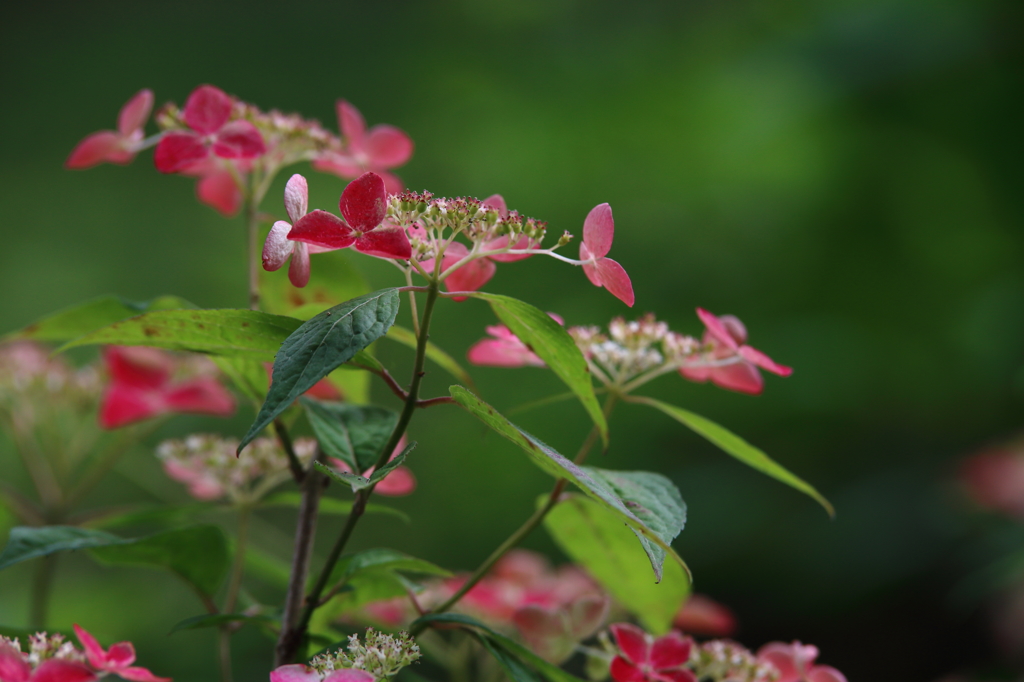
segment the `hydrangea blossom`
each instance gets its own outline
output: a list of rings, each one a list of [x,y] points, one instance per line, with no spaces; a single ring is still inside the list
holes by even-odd
[[[365,121],[358,109],[345,100],[338,100],[336,106],[339,127],[347,146],[338,145],[323,151],[313,160],[313,166],[318,170],[330,172],[347,179],[355,178],[368,170],[380,175],[390,195],[400,193],[405,188],[398,177],[387,170],[407,163],[413,152],[413,143],[407,134],[396,127],[384,124],[377,125],[367,130]]]
[[[104,350],[103,357],[110,376],[110,383],[105,390],[100,411],[100,425],[107,429],[116,428],[168,413],[192,413],[226,417],[234,413],[235,402],[231,394],[211,376],[198,376],[176,383],[172,377],[179,365],[171,355],[153,348],[108,346]]]
[[[617,682],[697,682],[698,678],[686,666],[689,661],[693,642],[676,631],[655,639],[636,626],[626,623],[611,624],[610,628],[619,652],[612,661],[610,670],[612,678]]]
[[[293,664],[279,667],[270,674],[270,682],[371,682],[390,679],[403,668],[417,661],[421,656],[419,646],[404,632],[393,635],[380,632],[368,627],[362,643],[356,634],[350,635],[347,650],[321,654],[313,658],[307,666]]]
[[[308,183],[302,175],[294,174],[285,185],[284,202],[288,217],[293,222],[276,221],[266,239],[262,254],[262,263],[265,270],[276,271],[291,257],[288,276],[293,285],[300,288],[307,286],[310,276],[310,254],[328,251],[333,249],[298,241],[293,241],[288,238],[294,224],[298,223],[308,213]]]
[[[776,682],[847,682],[846,677],[836,669],[828,666],[813,665],[819,653],[818,648],[812,645],[804,645],[797,640],[789,644],[778,642],[768,643],[757,652],[757,659],[761,662],[769,663],[780,672]]]
[[[791,368],[776,363],[759,350],[745,344],[747,337],[747,330],[741,321],[733,315],[716,316],[699,307],[696,312],[706,328],[703,340],[705,357],[710,361],[704,367],[680,367],[680,374],[691,381],[702,382],[709,380],[722,388],[755,395],[762,392],[764,383],[758,367],[784,377],[793,373]]]
[[[59,634],[50,635],[42,632],[29,636],[29,651],[22,651],[19,640],[0,636],[0,681],[5,682],[91,682],[105,676],[112,675],[135,682],[171,682],[169,678],[157,677],[145,668],[134,666],[135,654],[133,645],[129,642],[118,642],[105,651],[91,634],[76,624],[75,632],[85,651],[81,651]]]
[[[153,108],[154,96],[151,90],[143,89],[131,98],[119,112],[117,131],[98,131],[83,139],[72,151],[65,163],[67,169],[86,169],[101,163],[129,164],[140,149],[144,136],[144,126]]]
[[[119,642],[112,645],[106,651],[91,634],[75,623],[74,630],[85,651],[86,656],[91,666],[101,673],[109,673],[114,674],[123,679],[138,682],[170,682],[170,678],[163,678],[153,675],[148,669],[132,665],[136,658],[134,647],[131,642]]]
[[[606,202],[592,209],[585,219],[583,230],[583,239],[580,245],[580,257],[586,277],[596,286],[603,287],[632,308],[635,301],[632,285],[628,275],[619,263],[606,257],[611,248],[614,236],[614,222],[611,207]]]

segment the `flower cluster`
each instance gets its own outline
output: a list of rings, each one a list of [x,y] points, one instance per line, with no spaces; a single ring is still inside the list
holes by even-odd
[[[667,324],[648,314],[632,322],[618,316],[609,323],[607,334],[595,326],[578,326],[567,329],[587,360],[591,373],[605,385],[627,393],[656,377],[677,370],[684,378],[699,382],[710,380],[722,388],[758,395],[763,389],[763,380],[757,367],[788,377],[792,369],[775,363],[763,353],[745,344],[747,331],[738,318],[729,315],[718,318],[699,307],[696,312],[707,328],[702,341],[669,330]],[[468,350],[468,360],[474,364],[505,367],[544,366],[544,362],[506,327],[498,325],[485,328],[492,338],[481,340]],[[561,324],[561,317],[548,313]]]
[[[779,670],[769,662],[763,661],[743,646],[730,640],[712,640],[695,647],[691,655],[692,660],[691,664],[698,679],[720,680],[730,682],[777,682],[781,679]]]
[[[774,666],[780,672],[776,682],[847,682],[846,677],[836,669],[829,666],[813,664],[819,653],[818,648],[812,645],[805,645],[797,641],[790,643],[772,642],[762,647],[757,653],[757,661]]]
[[[170,682],[170,678],[158,678],[145,668],[132,665],[136,657],[133,645],[129,642],[114,643],[105,651],[92,635],[76,624],[73,628],[85,652],[78,649],[59,634],[37,633],[29,637],[28,651],[23,651],[19,640],[0,636],[0,679],[4,682],[92,682],[108,675],[115,675],[123,679],[138,682]]]
[[[213,500],[225,497],[236,503],[252,502],[259,499],[269,490],[289,477],[289,467],[286,454],[276,440],[269,438],[258,438],[236,456],[238,440],[207,434],[194,434],[184,439],[163,441],[158,447],[156,453],[169,477],[186,485],[190,494],[200,500]],[[316,451],[316,443],[314,439],[301,438],[292,443],[297,456],[305,465],[312,461]]]
[[[29,340],[0,345],[0,413],[6,414],[17,431],[27,432],[42,424],[52,425],[52,416],[57,412],[91,417],[96,408],[101,388],[100,374],[93,365],[75,369],[62,358],[53,356],[47,348]]]
[[[418,660],[421,656],[419,647],[406,632],[395,635],[387,634],[368,628],[361,643],[357,634],[350,635],[347,650],[321,654],[313,658],[308,665],[288,665],[277,668],[270,674],[270,682],[371,682],[389,679],[402,669]]]
[[[376,126],[368,131],[357,109],[341,99],[338,103],[338,117],[343,136],[339,137],[312,120],[274,110],[265,112],[210,85],[201,85],[190,94],[182,108],[168,103],[154,116],[161,132],[147,139],[143,130],[153,108],[154,96],[148,89],[138,93],[120,110],[117,131],[101,131],[88,136],[72,151],[65,164],[70,169],[85,169],[104,162],[127,164],[142,150],[155,145],[154,161],[158,171],[199,178],[195,190],[200,201],[229,216],[239,211],[247,192],[261,198],[278,169],[302,161],[312,161],[315,168],[351,179],[370,169],[383,174],[390,192],[402,191],[401,181],[386,170],[404,164],[412,155],[413,143],[404,132],[391,126]]]

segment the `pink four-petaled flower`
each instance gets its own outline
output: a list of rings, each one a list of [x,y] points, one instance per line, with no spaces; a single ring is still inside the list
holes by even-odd
[[[679,369],[681,376],[696,382],[710,381],[722,388],[755,395],[761,393],[764,381],[757,367],[784,377],[792,374],[792,368],[778,364],[762,352],[745,344],[747,337],[746,328],[739,319],[731,315],[716,316],[704,309],[697,307],[697,314],[706,327],[703,343],[712,347],[711,359],[715,361],[726,361],[732,358],[736,362],[708,367],[684,367]]]
[[[375,492],[387,496],[404,496],[412,493],[416,487],[416,480],[411,470],[404,466],[399,466],[390,472],[375,486]],[[334,468],[347,473],[353,472],[348,464],[338,458],[330,458],[330,463]],[[388,460],[391,461],[405,449],[407,441],[404,434]],[[367,478],[372,475],[375,467],[371,467],[362,473]]]
[[[177,412],[229,416],[235,411],[235,401],[227,390],[211,377],[200,377],[177,383],[172,382],[173,360],[169,355],[153,348],[110,346],[104,349],[104,358],[111,380],[104,393],[100,413],[100,423],[103,428],[112,429],[163,414]]]
[[[374,676],[366,671],[354,669],[341,669],[330,672],[327,676],[322,678],[319,672],[306,666],[298,664],[289,664],[278,668],[270,673],[270,682],[375,682]]]
[[[359,111],[345,100],[338,100],[336,106],[340,129],[347,141],[346,153],[330,150],[322,154],[312,162],[315,169],[330,172],[345,178],[355,178],[367,171],[373,171],[381,177],[389,193],[398,194],[404,190],[402,182],[386,169],[403,165],[413,154],[413,143],[406,133],[395,127],[384,124],[375,126],[367,131],[365,122]]]
[[[242,120],[230,121],[234,104],[233,98],[212,85],[201,85],[193,91],[186,102],[183,112],[183,118],[190,130],[169,132],[161,139],[155,151],[154,160],[157,170],[166,173],[176,173],[190,170],[207,159],[212,155],[224,159],[236,159],[247,160],[256,158],[266,153],[266,145],[258,129],[250,121]]]
[[[5,682],[92,682],[97,679],[96,674],[84,664],[76,661],[54,658],[48,659],[40,663],[34,668],[27,659],[26,655],[14,647],[0,640],[0,681]]]
[[[655,639],[636,626],[625,623],[619,623],[609,626],[620,652],[612,661],[610,671],[612,678],[617,682],[698,682],[692,671],[684,667],[689,660],[692,641],[677,632],[672,632],[662,637]]]
[[[780,677],[774,682],[847,682],[845,676],[839,671],[829,666],[812,665],[819,652],[816,646],[810,645],[804,645],[798,641],[794,641],[791,645],[780,642],[768,643],[757,652],[757,659],[761,662],[772,664],[780,673]]]
[[[583,239],[580,245],[580,258],[583,262],[584,272],[592,284],[606,289],[629,306],[633,306],[635,299],[631,282],[628,275],[619,263],[606,257],[611,248],[614,235],[614,222],[611,208],[608,203],[602,203],[590,211],[585,220],[583,230]]]
[[[339,203],[342,218],[321,210],[315,210],[302,216],[292,227],[287,236],[289,240],[300,242],[326,250],[334,250],[351,246],[363,253],[384,258],[407,259],[411,257],[411,246],[404,230],[385,221],[387,209],[387,191],[381,176],[368,171],[351,182],[342,193]]]
[[[308,244],[302,241],[290,240],[288,236],[294,225],[307,215],[308,205],[308,187],[306,179],[302,175],[294,174],[285,185],[284,201],[287,214],[293,223],[279,221],[275,222],[266,240],[262,254],[262,263],[265,270],[276,271],[290,258],[289,279],[295,287],[305,287],[310,277],[310,254],[333,250],[323,246]]]
[[[132,97],[119,112],[117,131],[99,131],[88,136],[75,147],[65,163],[65,167],[71,169],[85,169],[103,162],[119,164],[127,164],[134,158],[138,145],[144,138],[143,127],[148,119],[154,103],[154,94],[145,88]]]
[[[124,679],[136,682],[170,682],[171,678],[163,678],[153,675],[148,669],[132,665],[136,658],[134,647],[130,642],[120,642],[112,645],[105,651],[95,638],[81,627],[75,623],[74,630],[85,651],[86,656],[91,666],[101,672],[113,673]]]

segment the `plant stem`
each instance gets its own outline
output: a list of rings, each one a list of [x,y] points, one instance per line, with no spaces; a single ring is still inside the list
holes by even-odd
[[[515,531],[480,565],[463,585],[445,602],[431,611],[433,613],[443,613],[451,608],[471,589],[476,585],[507,552],[515,547],[533,531],[556,505],[567,483],[567,479],[559,479],[554,486],[546,502]],[[582,463],[598,440],[601,433],[596,424],[591,430],[574,459],[575,464]],[[603,406],[604,416],[608,418],[618,398],[618,394],[610,393]],[[411,629],[410,634],[414,637],[425,629],[426,625],[419,625]]]
[[[248,524],[251,508],[248,504],[243,504],[239,509],[238,523],[235,553],[222,613],[229,614],[234,613],[244,571],[244,564],[247,539]],[[231,623],[224,623],[219,630],[219,651],[221,674],[221,682],[232,682],[232,659],[230,643],[233,630]]]
[[[313,613],[320,604],[320,599],[331,577],[333,570],[365,509],[367,502],[375,486],[371,486],[357,492],[348,518],[325,563],[316,582],[306,598],[305,607],[298,622],[293,626],[288,609],[282,622],[282,635],[278,645],[276,666],[292,662],[306,633]],[[438,296],[438,284],[435,280],[429,285],[419,332],[413,374],[403,409],[390,437],[382,449],[374,466],[377,470],[387,462],[404,434],[418,403],[419,388],[422,381],[431,316]]]
[[[273,423],[276,434],[288,458],[289,468],[296,483],[302,483],[306,473],[294,449],[293,442],[284,423],[279,419],[275,419]]]
[[[49,602],[56,568],[57,556],[50,555],[42,558],[38,568],[34,575],[32,586],[29,619],[29,627],[33,630],[45,630],[48,612]]]
[[[258,200],[251,187],[245,202],[245,217],[247,233],[247,259],[248,273],[249,307],[253,310],[259,310],[260,304],[258,253],[260,253],[258,241],[259,237]]]

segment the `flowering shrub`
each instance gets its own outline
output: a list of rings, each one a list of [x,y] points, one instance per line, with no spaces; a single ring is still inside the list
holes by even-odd
[[[502,267],[535,256],[581,267],[585,278],[631,308],[638,299],[624,265],[611,258],[615,228],[611,206],[602,202],[583,218],[578,260],[560,252],[575,238],[568,231],[547,241],[547,224],[509,208],[501,194],[481,199],[407,191],[392,170],[409,160],[414,144],[404,132],[385,124],[369,128],[351,103],[338,101],[339,135],[297,115],[263,111],[208,84],[191,92],[182,108],[167,104],[156,113],[157,134],[144,134],[154,97],[145,89],[124,105],[116,131],[95,132],[73,150],[65,165],[76,170],[105,162],[124,164],[151,147],[158,172],[198,178],[197,198],[226,215],[243,212],[248,236],[248,308],[204,310],[171,295],[141,305],[108,296],[56,313],[6,337],[12,344],[0,349],[0,403],[6,428],[15,434],[39,499],[5,486],[0,491],[21,520],[0,556],[0,568],[39,558],[52,569],[59,551],[78,548],[106,563],[161,566],[189,583],[205,612],[174,627],[216,629],[222,680],[232,679],[232,634],[253,626],[274,640],[273,682],[369,682],[390,679],[421,656],[459,675],[559,682],[577,679],[559,666],[580,655],[592,677],[620,682],[752,681],[842,682],[837,670],[813,664],[816,648],[770,644],[756,655],[726,639],[697,643],[691,635],[727,636],[735,622],[725,608],[690,596],[690,570],[671,545],[686,523],[686,505],[672,480],[655,472],[612,470],[585,464],[593,450],[608,448],[610,417],[620,401],[653,407],[739,460],[832,508],[812,486],[727,429],[687,409],[636,393],[664,373],[753,395],[766,388],[760,369],[785,377],[792,371],[751,346],[739,318],[696,310],[705,330],[702,339],[669,330],[651,314],[597,326],[564,327],[562,318],[526,302],[482,290]],[[524,452],[525,459],[556,479],[532,515],[475,570],[461,575],[387,547],[345,553],[365,513],[401,514],[370,501],[373,495],[408,495],[418,484],[407,463],[418,455],[409,430],[421,410],[458,406]],[[551,371],[568,389],[563,397],[579,400],[593,426],[576,455],[570,459],[507,419],[483,399],[461,363],[429,341],[435,307],[470,300],[488,303],[498,321],[467,354],[472,364]],[[130,538],[106,531],[124,521],[108,510],[78,509],[86,494],[158,417],[181,412],[228,417],[241,404],[254,410],[245,434],[199,434],[161,444],[156,452],[167,474],[201,502],[165,517],[165,528],[151,535]],[[0,649],[0,680],[91,680],[108,674],[141,681],[161,679],[134,665],[134,649],[124,642],[106,649],[76,626],[84,651],[40,634],[26,654],[10,639]],[[257,557],[247,541],[249,519],[267,506],[295,507],[295,548],[279,579],[277,602],[263,603],[243,588],[249,566],[284,561]],[[29,455],[37,430],[66,414],[95,416],[102,427],[124,436],[124,444],[97,449],[70,473],[61,461]],[[309,204],[309,180],[294,173],[264,214],[264,200],[281,170],[300,162],[350,181],[339,194],[338,213]],[[329,252],[348,249],[357,257],[381,258],[399,272],[398,284],[369,292]],[[402,384],[371,351],[378,339],[391,339],[415,350],[408,382]],[[104,370],[73,368],[32,342],[61,342],[60,349],[101,344]],[[574,563],[557,568],[516,546],[541,524]],[[326,557],[313,556],[318,516],[343,513],[346,519]],[[457,379],[445,395],[423,397],[420,388],[428,359]],[[188,514],[206,504],[234,514],[233,540],[221,525],[189,521]],[[50,582],[44,578],[35,588],[31,626],[44,627]],[[397,411],[369,403],[368,381],[377,380],[401,401]],[[400,634],[367,630],[362,639],[346,629],[368,620]],[[412,330],[394,324],[401,305],[409,307]]]

